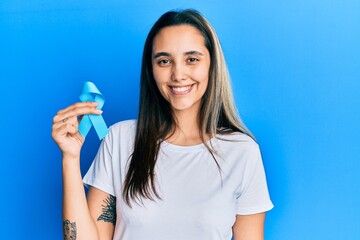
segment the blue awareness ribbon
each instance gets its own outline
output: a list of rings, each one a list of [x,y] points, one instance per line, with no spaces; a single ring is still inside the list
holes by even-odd
[[[88,115],[84,115],[79,125],[79,131],[81,135],[85,138],[93,125],[95,127],[94,128],[100,140],[104,138],[108,133],[109,131],[107,126],[102,116],[103,115],[90,114],[86,114]],[[85,82],[82,91],[81,95],[79,97],[82,102],[97,102],[98,104],[97,109],[99,109],[100,110],[103,106],[105,101],[103,96],[94,83],[90,82]]]

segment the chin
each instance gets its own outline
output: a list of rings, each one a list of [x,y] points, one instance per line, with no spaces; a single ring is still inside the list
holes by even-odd
[[[171,104],[171,109],[172,107],[173,111],[192,111],[196,110],[197,112],[199,105],[195,103],[190,103],[188,104]]]

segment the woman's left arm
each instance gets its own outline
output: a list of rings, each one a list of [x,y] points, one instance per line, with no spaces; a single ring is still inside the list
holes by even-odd
[[[233,226],[233,232],[234,240],[264,240],[264,228],[265,216],[265,212],[256,214],[248,215],[236,215],[236,220],[234,225]]]

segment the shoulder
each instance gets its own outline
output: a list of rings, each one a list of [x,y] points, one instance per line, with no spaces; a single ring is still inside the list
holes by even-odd
[[[237,165],[239,164],[243,167],[249,164],[251,165],[256,163],[261,158],[261,154],[259,146],[256,141],[249,136],[245,134],[238,132],[233,132],[235,133],[218,135],[217,136],[213,145],[215,150],[220,158],[226,160],[229,164],[233,164]]]
[[[134,138],[136,130],[136,125],[137,121],[135,120],[123,120],[125,121],[121,121],[114,124],[109,127],[109,134],[104,138],[105,142],[117,142],[123,140],[127,141]]]
[[[231,175],[234,182],[237,182],[239,176],[246,178],[250,177],[253,173],[261,168],[257,168],[262,164],[262,160],[261,153],[259,146],[256,141],[249,136],[245,134],[238,132],[229,134],[221,135],[216,138],[216,152],[219,158],[222,165],[223,170]]]
[[[134,131],[136,128],[137,121],[133,119],[129,120],[120,121],[110,126],[109,129],[110,132],[127,131]]]
[[[219,144],[221,148],[233,148],[246,150],[251,151],[257,151],[259,150],[259,146],[257,142],[252,138],[248,135],[240,132],[232,132],[234,133],[226,134],[220,134],[216,135],[216,140],[218,145]]]

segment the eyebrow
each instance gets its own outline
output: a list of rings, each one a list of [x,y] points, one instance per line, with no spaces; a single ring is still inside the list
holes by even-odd
[[[157,52],[159,53],[155,53],[153,56],[153,59],[155,59],[162,56],[170,57],[171,55],[170,53],[166,52]],[[190,51],[186,52],[183,54],[184,56],[193,55],[198,55],[203,56],[204,54],[198,51],[193,50],[195,51]]]

